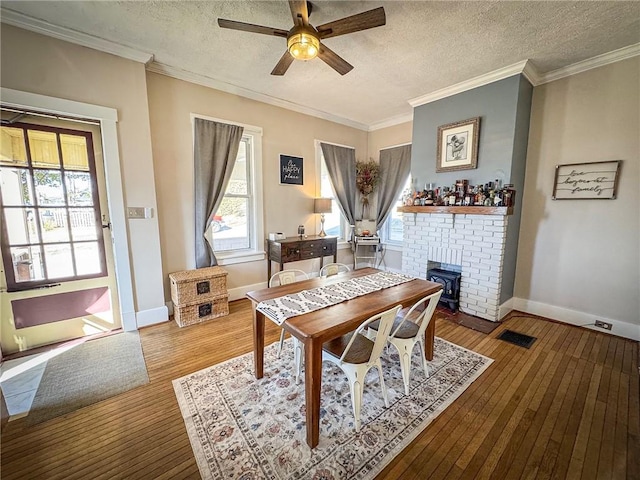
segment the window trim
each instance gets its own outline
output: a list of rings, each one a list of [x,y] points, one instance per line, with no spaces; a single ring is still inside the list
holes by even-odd
[[[195,118],[244,127],[243,136],[248,135],[252,136],[251,177],[249,184],[252,189],[252,203],[250,207],[253,214],[253,220],[250,227],[250,248],[241,250],[225,251],[216,251],[215,255],[219,265],[223,266],[233,264],[260,261],[265,259],[265,252],[263,248],[264,236],[263,186],[262,167],[263,160],[262,155],[262,144],[263,128],[256,126],[198,114],[191,113],[192,137],[193,146],[195,142]]]
[[[0,196],[0,209],[33,209],[35,213],[35,220],[39,241],[16,245],[9,245],[8,228],[4,214],[0,225],[2,242],[1,247],[7,292],[16,292],[32,290],[59,284],[109,276],[104,243],[105,239],[102,222],[92,133],[88,131],[26,123],[16,122],[9,127],[22,129],[24,133],[25,149],[27,165],[14,167],[29,172],[30,184],[33,197],[33,205],[5,206]],[[67,135],[84,137],[86,142],[89,172],[91,181],[94,220],[96,227],[96,239],[88,241],[73,241],[70,222],[67,226],[70,240],[61,242],[44,242],[38,213],[39,209],[54,208],[64,208],[68,219],[70,210],[77,207],[69,206],[64,171],[80,171],[64,168],[60,135]],[[33,167],[28,134],[29,130],[54,133],[56,137],[62,186],[65,200],[65,204],[60,206],[38,206],[37,193],[34,180],[34,171],[57,170],[53,168]],[[46,265],[44,258],[44,250],[46,245],[66,244],[70,245],[74,272],[77,268],[73,244],[96,242],[99,250],[100,272],[96,273],[53,278],[48,278]],[[43,272],[45,279],[16,282],[11,252],[11,247],[18,247],[39,248],[43,261]],[[11,168],[5,165],[0,168]]]

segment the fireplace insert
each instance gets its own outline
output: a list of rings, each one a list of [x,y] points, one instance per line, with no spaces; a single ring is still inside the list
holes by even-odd
[[[432,268],[427,271],[427,280],[439,283],[443,285],[443,292],[439,302],[442,304],[447,305],[450,310],[457,311],[459,306],[460,288],[461,273],[437,268]]]

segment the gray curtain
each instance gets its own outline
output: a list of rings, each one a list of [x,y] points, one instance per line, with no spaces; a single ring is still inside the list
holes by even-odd
[[[393,208],[410,173],[411,163],[411,145],[405,145],[380,151],[380,180],[378,186],[377,212],[376,221],[380,229]]]
[[[321,146],[327,168],[336,197],[338,203],[343,214],[351,226],[355,224],[356,173],[356,168],[355,149],[337,146],[330,144],[321,143]]]
[[[243,132],[243,127],[196,118],[194,128],[195,133],[194,152],[195,190],[195,244],[196,268],[207,267],[217,265],[217,260],[210,245],[204,235],[212,220],[213,215],[221,203],[225,191],[233,170]]]

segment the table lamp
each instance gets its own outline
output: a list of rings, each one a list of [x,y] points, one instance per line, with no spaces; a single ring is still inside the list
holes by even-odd
[[[324,231],[325,213],[332,213],[332,200],[329,198],[315,198],[314,201],[314,213],[321,213],[321,229],[318,236],[322,237],[326,236],[326,232]]]

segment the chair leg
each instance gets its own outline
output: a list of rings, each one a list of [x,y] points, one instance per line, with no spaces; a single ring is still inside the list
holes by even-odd
[[[423,341],[418,341],[419,347],[420,358],[423,364],[424,373],[426,378],[429,378],[429,373],[428,362],[425,357]]]
[[[386,408],[389,408],[388,396],[386,387],[383,376],[381,363],[379,359],[375,366],[377,369],[379,374],[379,378],[382,392],[385,405]]]
[[[363,392],[363,385],[361,381],[354,378],[350,378],[350,385],[352,404],[353,411],[354,417],[354,423],[356,432],[360,432],[360,417],[361,407]]]
[[[277,356],[279,359],[282,351],[285,338],[285,331],[286,330],[282,329],[280,338],[278,351]]]
[[[293,337],[294,357],[294,376],[296,384],[300,384],[301,372],[301,365],[302,361],[303,349],[303,345],[297,338]]]
[[[406,345],[403,345],[401,349],[399,349],[401,369],[405,390],[405,395],[409,395],[410,370],[411,366],[411,356]]]

